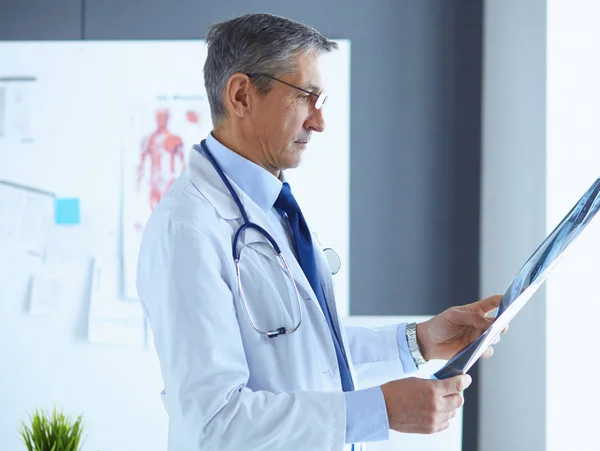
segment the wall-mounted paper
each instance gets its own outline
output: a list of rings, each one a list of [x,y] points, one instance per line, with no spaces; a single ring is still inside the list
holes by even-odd
[[[58,225],[74,225],[80,223],[80,203],[78,198],[56,198],[54,205],[54,222]]]
[[[6,240],[12,244],[23,248],[32,255],[43,256],[45,251],[45,237],[48,227],[52,222],[53,209],[55,197],[53,193],[7,181],[0,180],[0,241]]]
[[[29,143],[35,140],[33,128],[33,121],[36,79],[35,77],[27,76],[0,76],[0,141],[5,141],[16,144]]]
[[[88,340],[93,343],[128,345],[144,347],[146,342],[145,321],[143,311],[139,303],[119,300],[118,280],[119,271],[117,262],[107,264],[95,259],[92,265],[92,279],[90,295],[90,304],[88,324]]]
[[[65,295],[64,284],[60,273],[42,268],[32,276],[29,306],[29,313],[35,315],[47,315],[57,311]]]

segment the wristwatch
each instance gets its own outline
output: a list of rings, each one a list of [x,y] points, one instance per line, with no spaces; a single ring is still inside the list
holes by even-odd
[[[406,336],[409,349],[412,357],[414,361],[417,368],[421,365],[427,363],[422,354],[419,347],[416,330],[417,328],[417,323],[408,323],[406,326]]]

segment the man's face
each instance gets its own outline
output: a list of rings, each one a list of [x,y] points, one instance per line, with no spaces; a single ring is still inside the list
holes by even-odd
[[[274,80],[272,88],[267,95],[256,97],[256,107],[251,110],[248,133],[253,134],[261,149],[263,163],[273,170],[280,170],[297,167],[300,162],[302,154],[310,140],[312,131],[322,132],[325,127],[322,110],[315,108],[316,97]],[[317,55],[298,56],[296,73],[277,77],[281,80],[314,93],[318,95],[323,90]]]

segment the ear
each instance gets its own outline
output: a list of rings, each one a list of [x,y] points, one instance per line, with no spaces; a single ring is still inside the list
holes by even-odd
[[[225,89],[224,102],[229,114],[231,114],[240,118],[246,116],[250,109],[250,104],[254,91],[250,79],[245,74],[237,73],[232,75],[229,79]]]

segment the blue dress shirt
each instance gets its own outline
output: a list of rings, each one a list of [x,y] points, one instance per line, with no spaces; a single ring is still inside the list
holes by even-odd
[[[224,173],[229,177],[265,212],[275,227],[283,227],[286,231],[286,236],[290,236],[286,223],[273,207],[282,187],[282,181],[266,170],[229,149],[218,141],[210,133],[206,140],[207,146],[222,168]],[[380,441],[387,440],[389,435],[389,427],[386,406],[381,388],[377,386],[371,388],[346,392],[346,444],[370,441]],[[397,332],[397,339],[400,359],[405,373],[413,372],[417,369],[410,353],[406,339],[405,330],[405,324],[399,324]]]

